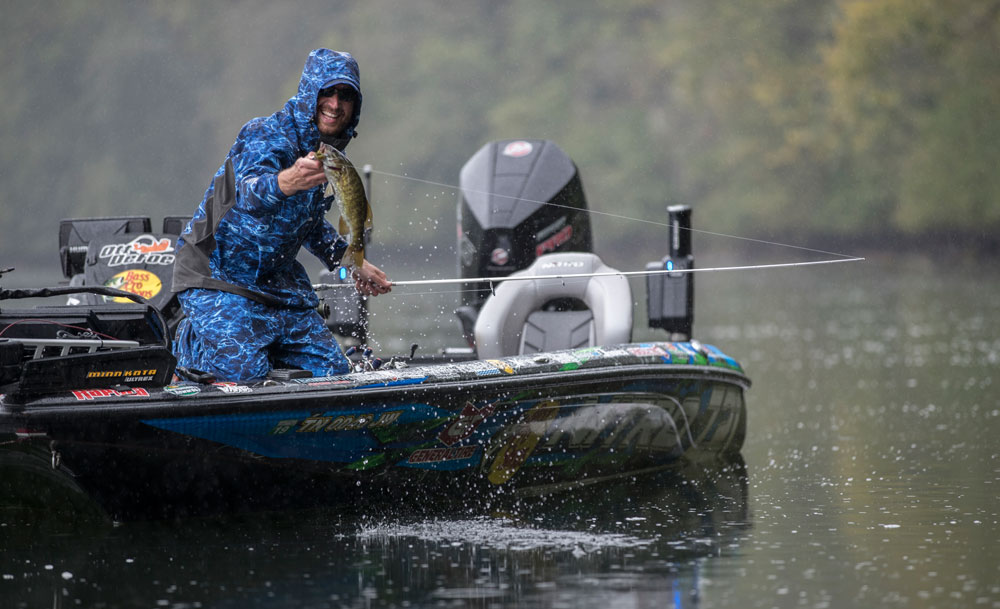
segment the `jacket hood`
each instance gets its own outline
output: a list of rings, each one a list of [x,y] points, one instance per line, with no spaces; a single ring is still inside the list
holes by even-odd
[[[358,93],[353,115],[341,138],[336,142],[328,142],[342,150],[351,139],[357,135],[355,129],[359,121],[362,102],[359,67],[357,62],[349,53],[320,48],[310,52],[305,64],[297,93],[285,106],[292,114],[300,142],[309,150],[314,150],[318,145],[320,134],[314,122],[319,91],[333,81],[351,85]]]

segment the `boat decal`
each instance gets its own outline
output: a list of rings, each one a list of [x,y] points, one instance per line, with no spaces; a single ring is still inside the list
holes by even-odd
[[[357,380],[344,378],[318,377],[319,378],[292,379],[295,383],[309,387],[323,387],[331,389],[354,388],[357,386]]]
[[[343,375],[333,376],[313,377],[292,379],[292,382],[299,384],[314,386],[318,385],[322,386],[338,384],[353,384],[354,380]]]
[[[626,349],[629,353],[637,357],[655,357],[660,359],[666,363],[671,363],[672,359],[671,354],[660,346],[656,344],[650,345],[641,345],[637,347]]]
[[[313,411],[308,410],[146,419],[142,423],[160,429],[215,442],[270,458],[293,458],[345,464],[351,464],[388,450],[397,451],[403,460],[413,449],[427,447],[428,438],[436,440],[435,435],[428,435],[427,430],[436,428],[454,416],[455,412],[424,403],[400,404],[368,405],[362,408]]]
[[[388,458],[385,452],[364,457],[356,461],[345,466],[345,469],[356,471],[362,471],[379,468],[387,464]]]
[[[726,367],[742,372],[742,368],[736,360],[729,356],[713,345],[705,345],[706,349],[710,354],[709,362],[713,364],[718,364],[720,363]]]
[[[451,461],[457,461],[468,460],[476,455],[480,447],[476,445],[468,445],[443,448],[438,448],[420,449],[413,452],[406,461],[406,465],[431,464],[436,464]]]
[[[557,365],[561,371],[567,371],[574,370],[580,367],[581,363],[571,352],[563,351],[560,351],[549,354],[549,363]]]
[[[120,369],[116,370],[92,370],[87,373],[86,379],[98,379],[103,378],[114,379],[119,382],[131,382],[152,381],[157,373],[157,369]]]
[[[274,428],[269,432],[273,435],[287,433],[294,429],[299,422],[299,419],[287,419],[278,421]]]
[[[496,444],[495,455],[489,468],[487,478],[493,485],[499,485],[508,481],[513,477],[535,449],[540,439],[547,433],[548,424],[559,414],[559,402],[552,400],[541,401],[525,412],[520,421],[514,425],[499,438]],[[487,450],[488,456],[495,451]]]
[[[130,269],[116,274],[104,282],[104,286],[129,292],[141,296],[146,299],[151,299],[162,291],[162,280],[153,272],[140,269]],[[131,302],[130,298],[103,296],[105,300],[122,303],[127,303]]]
[[[76,390],[72,391],[73,396],[79,401],[88,401],[102,398],[121,397],[150,397],[149,392],[143,388],[132,388],[127,390],[104,389],[98,389]]]
[[[174,249],[171,239],[165,237],[160,239],[150,234],[143,234],[127,243],[108,244],[101,247],[98,254],[98,258],[105,262],[106,266],[111,267],[127,265],[172,265],[175,260]]]
[[[246,394],[254,392],[251,387],[244,385],[240,385],[234,382],[217,382],[211,384],[224,393],[229,394]]]
[[[672,343],[677,352],[683,353],[688,363],[703,365],[711,363],[710,362],[709,358],[690,343]]]
[[[509,375],[515,372],[513,367],[508,363],[504,361],[500,360],[492,359],[484,360],[490,363],[502,372]]]
[[[201,393],[201,389],[198,385],[179,384],[177,385],[168,385],[163,387],[163,392],[180,397],[189,397]]]
[[[562,403],[558,414],[526,462],[534,466],[564,464],[571,469],[583,467],[588,463],[618,464],[636,453],[656,454],[659,459],[672,461],[685,451],[681,431],[676,422],[681,415],[678,404],[649,391],[611,396],[596,395],[579,397]]]
[[[582,363],[585,363],[592,360],[596,360],[605,357],[605,351],[597,347],[586,348],[574,350],[572,353],[575,358]]]
[[[467,401],[457,419],[445,427],[438,435],[440,442],[449,447],[468,437],[489,417],[493,414],[496,407],[492,404],[487,404],[480,408]]]
[[[360,389],[376,387],[391,387],[418,384],[422,383],[429,378],[425,375],[405,378],[401,378],[395,375],[383,381],[379,381],[360,384],[356,387]]]
[[[403,410],[393,410],[377,414],[373,412],[365,412],[350,414],[340,414],[336,416],[325,414],[314,414],[303,420],[295,431],[301,433],[306,433],[324,431],[328,432],[373,429],[393,425],[403,414]],[[285,433],[291,429],[286,429],[280,433]],[[272,430],[272,434],[277,432]]]
[[[629,352],[626,348],[614,348],[610,349],[605,349],[604,354],[605,358],[620,361],[628,360],[631,358],[631,354]]]

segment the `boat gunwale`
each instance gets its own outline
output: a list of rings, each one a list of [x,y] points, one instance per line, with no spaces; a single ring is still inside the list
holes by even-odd
[[[0,405],[0,433],[8,421],[20,425],[99,416],[115,419],[122,417],[165,416],[171,417],[233,415],[282,410],[290,407],[308,410],[309,404],[293,405],[304,397],[310,402],[326,400],[322,407],[332,411],[340,407],[356,406],[359,396],[363,396],[365,402],[385,396],[394,401],[419,399],[422,395],[457,391],[471,394],[516,390],[530,378],[531,385],[522,388],[543,391],[548,387],[556,387],[596,381],[608,376],[615,382],[632,382],[649,377],[674,380],[713,380],[734,384],[745,390],[750,387],[750,379],[742,372],[717,366],[698,364],[663,364],[644,362],[640,363],[609,365],[597,368],[581,368],[570,371],[546,371],[479,378],[474,381],[467,379],[437,380],[406,385],[382,385],[352,388],[334,388],[287,383],[270,387],[254,387],[254,393],[230,394],[219,392],[164,398],[160,396],[138,399],[126,396],[95,400],[91,403],[72,402],[60,403]],[[420,370],[416,367],[405,370]]]

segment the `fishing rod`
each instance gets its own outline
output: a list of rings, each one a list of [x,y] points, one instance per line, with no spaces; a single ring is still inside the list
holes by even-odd
[[[545,275],[517,275],[493,277],[455,278],[391,281],[390,285],[394,287],[480,283],[492,284],[510,281],[530,281],[578,279],[608,276],[618,276],[629,277],[667,274],[674,275],[702,272],[715,272],[782,268],[864,261],[863,256],[812,261],[715,267],[680,269],[659,269],[639,271],[611,271],[587,273],[572,273]],[[352,283],[337,283],[333,284],[319,283],[312,286],[317,290],[348,286],[353,287]]]

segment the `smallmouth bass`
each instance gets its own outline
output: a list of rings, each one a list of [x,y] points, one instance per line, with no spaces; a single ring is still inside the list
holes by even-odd
[[[345,237],[350,233],[349,245],[342,262],[360,269],[365,259],[364,233],[366,229],[371,229],[373,225],[371,208],[366,196],[364,185],[356,169],[344,153],[325,143],[320,143],[319,148],[314,157],[321,161],[328,181],[327,194],[333,193],[340,213],[339,232]]]

